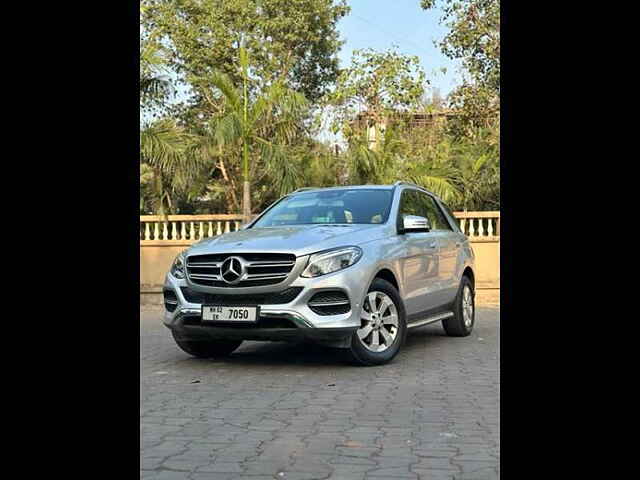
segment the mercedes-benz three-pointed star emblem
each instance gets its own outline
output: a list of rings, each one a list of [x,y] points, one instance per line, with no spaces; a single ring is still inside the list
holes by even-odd
[[[229,257],[222,263],[221,268],[221,274],[222,278],[226,283],[233,284],[238,283],[243,277],[245,268],[243,263],[239,257]]]

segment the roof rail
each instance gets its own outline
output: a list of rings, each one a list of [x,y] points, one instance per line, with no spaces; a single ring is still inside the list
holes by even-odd
[[[302,192],[300,191],[315,190],[320,188],[318,187],[302,187],[292,192],[290,192],[290,194],[295,193]]]
[[[401,185],[407,185],[414,186],[419,188],[423,188],[416,184],[411,182],[403,181],[397,181],[392,185],[396,186]]]
[[[393,184],[394,186],[405,185],[412,186],[429,193],[431,195],[436,196],[434,197],[440,198],[438,195],[422,186],[416,184],[412,182],[402,181],[397,181]]]

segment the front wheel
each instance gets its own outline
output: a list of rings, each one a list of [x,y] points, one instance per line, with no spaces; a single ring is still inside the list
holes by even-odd
[[[399,351],[406,337],[406,315],[404,305],[398,292],[393,285],[382,279],[374,279],[362,304],[361,317],[361,326],[353,335],[349,351],[352,359],[355,363],[362,365],[380,365],[391,361]]]
[[[453,336],[460,337],[467,336],[472,332],[475,320],[475,307],[473,286],[468,277],[463,276],[458,293],[454,302],[454,316],[443,321],[443,326],[448,336]]]
[[[178,346],[185,352],[197,358],[206,358],[223,357],[230,354],[239,347],[243,340],[225,340],[195,339],[188,339],[180,336],[173,331],[172,332],[173,338]]]

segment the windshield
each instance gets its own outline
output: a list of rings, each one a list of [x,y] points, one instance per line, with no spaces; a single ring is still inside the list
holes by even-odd
[[[321,224],[377,224],[386,222],[391,205],[392,190],[372,189],[345,189],[343,190],[332,190],[295,194],[284,198],[268,211],[252,226],[257,227],[264,227],[286,225]]]

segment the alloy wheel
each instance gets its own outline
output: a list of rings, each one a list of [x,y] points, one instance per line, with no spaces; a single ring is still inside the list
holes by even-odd
[[[392,299],[385,293],[378,291],[374,291],[367,294],[361,313],[361,328],[357,330],[357,336],[364,347],[369,350],[375,352],[381,352],[387,350],[394,342],[398,333],[398,316],[397,309]]]
[[[474,308],[473,301],[473,296],[470,287],[467,285],[465,285],[463,291],[462,305],[463,317],[464,323],[466,328],[470,328],[473,322],[473,312]]]

